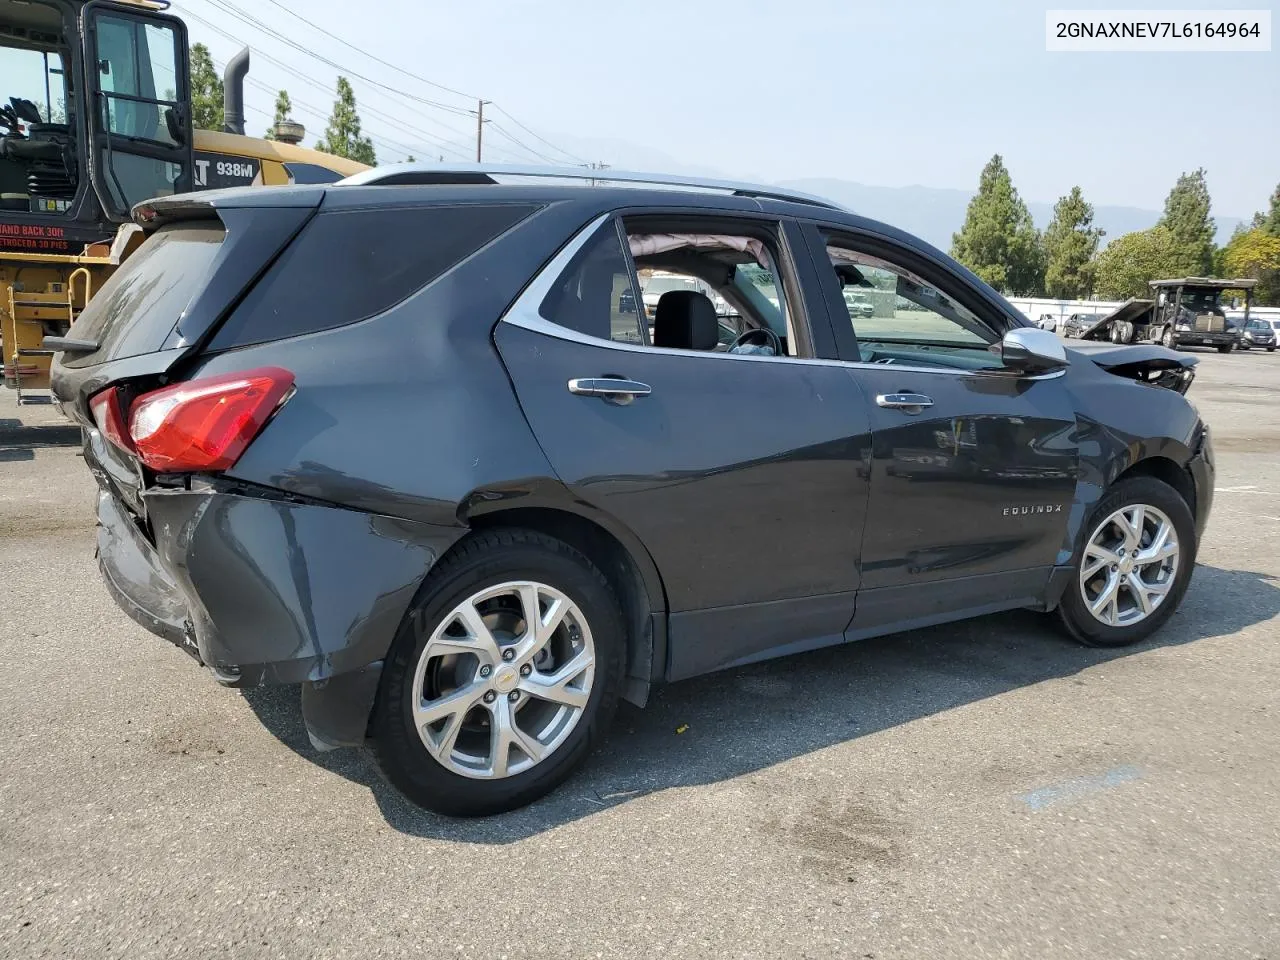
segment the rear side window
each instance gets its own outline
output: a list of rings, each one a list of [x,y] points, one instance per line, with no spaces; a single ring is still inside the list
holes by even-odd
[[[65,354],[63,361],[68,366],[85,366],[159,350],[192,298],[199,292],[225,237],[221,224],[204,222],[168,225],[157,230],[130,256],[94,296],[68,332],[68,337],[100,342],[99,350],[91,354]]]
[[[540,315],[560,325],[590,336],[635,344],[644,343],[640,320],[643,304],[633,285],[630,264],[622,246],[617,224],[612,221],[603,226],[578,254],[540,305]]]
[[[209,348],[215,350],[270,341],[321,331],[367,319],[395,306],[531,214],[538,206],[521,204],[489,205],[466,205],[323,212],[313,219],[216,333]]]

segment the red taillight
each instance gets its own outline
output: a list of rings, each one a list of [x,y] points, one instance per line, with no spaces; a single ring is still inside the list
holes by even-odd
[[[126,431],[124,412],[118,387],[111,387],[94,395],[89,402],[91,413],[99,431],[107,440],[123,450],[132,451],[133,447]]]
[[[173,473],[226,470],[234,464],[293,387],[293,374],[281,368],[269,367],[178,383],[140,396],[133,404],[128,418],[132,447],[148,467],[159,473]]]

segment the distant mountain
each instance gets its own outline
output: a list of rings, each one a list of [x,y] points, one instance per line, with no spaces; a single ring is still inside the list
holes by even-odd
[[[873,186],[839,179],[811,178],[783,182],[779,185],[830,198],[865,216],[886,222],[916,235],[945,251],[950,248],[952,235],[962,226],[972,192],[958,189],[916,186],[900,187]],[[1160,217],[1160,212],[1132,207],[1095,205],[1095,222],[1107,232],[1103,244],[1125,233],[1152,227]],[[1027,206],[1037,226],[1043,230],[1051,220],[1053,204],[1029,200]],[[1217,215],[1218,243],[1225,244],[1242,219]]]
[[[961,228],[972,191],[960,189],[917,186],[897,187],[874,186],[836,178],[808,178],[782,181],[778,185],[826,197],[839,202],[859,214],[885,222],[916,235],[945,251],[950,249],[952,234]],[[675,174],[731,180],[759,180],[741,170],[730,172],[703,165],[689,165],[655,147],[623,139],[576,136],[556,131],[547,137],[579,160],[603,160],[616,169]],[[1161,213],[1129,206],[1095,206],[1095,223],[1106,231],[1103,245],[1122,234],[1154,226]],[[1028,207],[1037,226],[1043,230],[1051,220],[1053,202],[1028,201]],[[1225,244],[1242,219],[1215,214],[1218,244]],[[556,162],[573,164],[559,156]]]

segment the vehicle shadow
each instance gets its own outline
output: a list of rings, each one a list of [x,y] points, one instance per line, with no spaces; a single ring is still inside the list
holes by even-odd
[[[296,752],[328,770],[368,786],[388,824],[405,834],[473,843],[510,843],[660,790],[727,780],[792,758],[1015,689],[1075,674],[1094,666],[1162,646],[1173,646],[1230,634],[1280,614],[1280,585],[1262,573],[1200,566],[1182,608],[1158,634],[1140,646],[1119,650],[1084,648],[1067,639],[1049,618],[1029,612],[1016,612],[862,641],[732,670],[659,688],[643,711],[623,704],[608,742],[574,775],[550,796],[526,808],[496,817],[465,821],[438,816],[413,806],[384,781],[365,751],[318,752],[309,747],[295,688],[270,687],[244,690],[244,697],[269,731]]]
[[[0,418],[0,462],[33,461],[36,447],[80,446],[81,442],[81,432],[79,427],[67,424],[25,425],[20,420],[11,418]]]

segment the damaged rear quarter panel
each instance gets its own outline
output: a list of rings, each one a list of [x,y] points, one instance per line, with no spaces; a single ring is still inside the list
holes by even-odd
[[[165,566],[186,596],[202,660],[211,667],[239,667],[242,685],[320,680],[382,660],[415,593],[433,563],[465,531],[327,506],[200,488],[149,492],[146,500]]]

